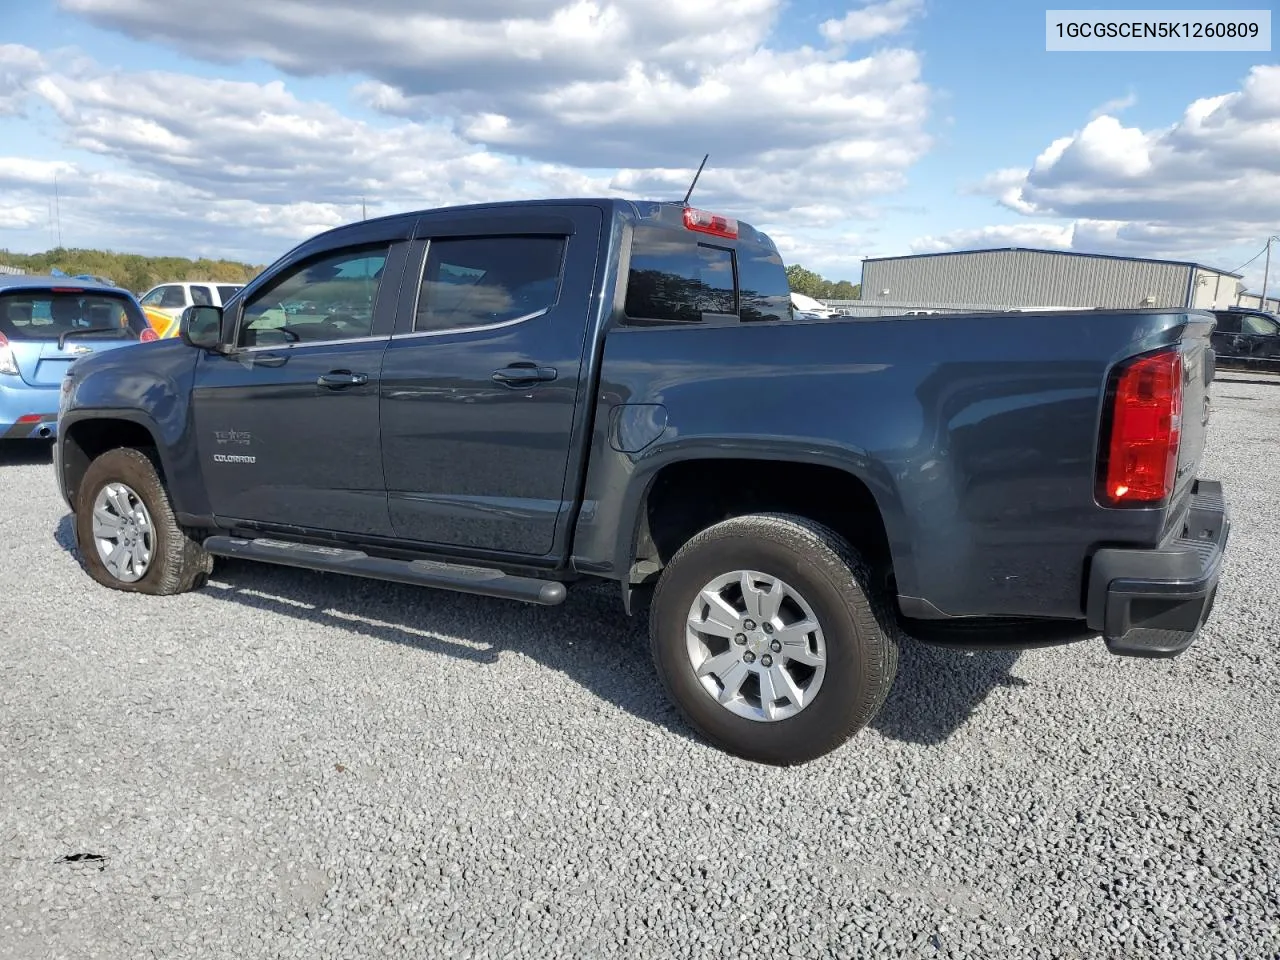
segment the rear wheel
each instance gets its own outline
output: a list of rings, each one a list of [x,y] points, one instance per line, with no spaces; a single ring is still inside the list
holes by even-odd
[[[81,564],[96,582],[113,589],[157,595],[173,595],[201,587],[212,570],[212,558],[177,522],[167,492],[152,459],[139,449],[121,448],[106,452],[91,463],[79,488],[75,521]]]
[[[653,599],[650,627],[653,656],[666,690],[691,725],[718,747],[750,760],[779,765],[807,762],[836,749],[864,727],[882,706],[896,674],[897,642],[872,586],[870,570],[854,549],[835,532],[797,515],[757,514],[727,520],[702,531],[677,552],[663,572]]]

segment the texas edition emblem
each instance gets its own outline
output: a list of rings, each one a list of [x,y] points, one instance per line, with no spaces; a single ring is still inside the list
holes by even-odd
[[[227,431],[215,431],[215,438],[219,444],[225,444],[232,443],[246,446],[250,444],[252,435],[247,432],[240,432],[233,430]]]

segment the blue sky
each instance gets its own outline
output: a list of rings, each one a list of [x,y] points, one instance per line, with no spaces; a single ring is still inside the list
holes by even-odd
[[[605,192],[630,196],[677,196],[705,149],[713,155],[697,199],[769,229],[788,258],[835,278],[858,279],[862,257],[1009,244],[1194,259],[1231,269],[1255,254],[1280,224],[1280,72],[1271,53],[1047,53],[1043,4],[912,0],[367,0],[359,6],[288,0],[0,0],[0,248],[28,251],[52,246],[49,205],[56,173],[64,244],[268,261],[309,234],[359,216],[361,195],[374,213],[482,199]],[[1262,260],[1244,272],[1256,289]]]

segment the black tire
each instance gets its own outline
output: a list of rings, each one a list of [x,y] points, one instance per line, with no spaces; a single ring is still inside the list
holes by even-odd
[[[650,640],[656,668],[667,693],[693,728],[715,746],[744,759],[780,766],[809,762],[840,747],[871,721],[884,704],[896,675],[898,655],[897,633],[885,602],[870,585],[874,582],[868,565],[844,539],[830,529],[802,517],[783,514],[754,514],[726,520],[700,532],[676,553],[658,581],[650,612]],[[766,722],[740,717],[719,704],[699,682],[686,649],[686,621],[697,593],[717,576],[746,568],[783,579],[805,597],[821,625],[827,648],[826,675],[813,701],[790,718]]]
[[[90,464],[79,487],[75,516],[75,526],[81,564],[89,575],[101,585],[117,590],[155,595],[174,595],[202,587],[213,570],[213,557],[177,523],[167,491],[151,457],[136,448],[117,448],[102,454]],[[138,495],[150,515],[155,539],[150,567],[142,578],[134,582],[121,581],[109,571],[98,554],[93,535],[93,504],[102,487],[115,482],[124,483]]]

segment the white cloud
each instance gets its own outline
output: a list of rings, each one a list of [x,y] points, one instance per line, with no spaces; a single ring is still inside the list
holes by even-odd
[[[57,118],[56,137],[118,171],[173,187],[164,200],[204,223],[212,236],[233,237],[236,215],[252,230],[277,230],[299,240],[311,226],[353,218],[366,197],[372,214],[462,202],[587,193],[668,199],[681,198],[704,151],[712,155],[696,199],[772,230],[837,229],[906,184],[907,171],[931,146],[924,129],[930,101],[916,53],[892,48],[851,60],[837,50],[775,49],[767,44],[783,0],[436,0],[426,9],[416,0],[367,0],[359,10],[308,1],[60,0],[62,6],[100,24],[220,62],[257,57],[295,75],[355,76],[354,98],[384,115],[372,124],[343,114],[336,106],[300,99],[286,84],[215,80],[174,73],[109,71],[85,62],[27,78],[25,96]],[[899,10],[894,1],[865,8]]]
[[[1070,250],[1072,243],[1072,227],[1052,224],[1014,224],[957,230],[936,236],[926,236],[915,239],[910,244],[911,252],[917,254],[1008,247],[1026,247],[1061,250]]]
[[[408,0],[367,0],[357,12],[326,7],[323,14],[305,0],[223,0],[215,6],[203,0],[61,0],[63,6],[102,24],[220,62],[254,56],[295,75],[364,75],[356,93],[362,102],[396,117],[449,122],[470,141],[544,161],[588,168],[657,166],[683,163],[709,149],[720,166],[744,167],[781,141],[798,149],[819,143],[891,136],[910,142],[915,156],[927,146],[921,132],[929,101],[916,54],[906,49],[884,50],[854,61],[826,49],[776,50],[767,44],[784,0],[496,0],[435,2],[427,9]],[[904,0],[864,8],[875,17],[903,6]]]
[[[1217,224],[1229,219],[1257,224],[1280,221],[1280,66],[1254,66],[1239,92],[1196,101],[1188,107],[1181,120],[1168,128],[1150,131],[1124,126],[1114,117],[1100,116],[1072,135],[1058,139],[1037,157],[1020,184],[1006,183],[1008,206],[1033,215],[1133,221],[1147,224],[1191,227]]]
[[[436,0],[428,5],[412,0],[369,0],[357,6],[301,0],[218,0],[60,0],[60,5],[95,22],[146,39],[168,42],[189,53],[224,62],[256,57],[294,74],[362,73],[419,94],[472,91],[501,97],[507,91],[542,92],[572,80],[615,79],[631,62],[645,62],[665,70],[683,70],[708,59],[721,62],[751,51],[765,40],[778,14],[779,0]]]
[[[832,43],[852,44],[898,33],[923,10],[923,0],[885,0],[878,2],[862,1],[862,5],[851,10],[841,20],[831,19],[821,23],[820,33]]]
[[[438,126],[404,123],[386,129],[344,116],[328,104],[300,101],[279,82],[265,84],[205,79],[182,74],[110,72],[73,76],[46,73],[33,88],[58,116],[69,145],[214,194],[267,203],[305,201],[358,202],[362,195],[381,193],[435,195],[465,191],[469,179],[490,175],[505,162]]]
[[[44,69],[44,61],[38,52],[27,47],[13,44],[0,44],[0,117],[20,113],[29,92],[30,83]]]
[[[1103,116],[1112,116],[1137,105],[1138,99],[1135,92],[1131,91],[1124,96],[1105,101],[1091,113],[1091,120]]]
[[[862,260],[876,253],[875,243],[860,232],[838,231],[791,233],[778,230],[770,234],[787,264],[800,264],[830,280],[856,280],[860,274]]]
[[[44,161],[21,157],[0,157],[0,189],[11,188],[42,187],[52,185],[56,176],[63,176],[75,170],[74,165],[63,161]]]
[[[1280,66],[1254,66],[1238,91],[1193,101],[1177,122],[1163,129],[1144,130],[1126,125],[1103,111],[1081,129],[1051,142],[1029,167],[997,170],[972,189],[994,197],[1006,208],[1039,221],[918,238],[912,248],[921,251],[968,248],[993,238],[1020,237],[1019,244],[1091,252],[1197,260],[1228,270],[1236,266],[1240,249],[1258,249],[1280,221]]]
[[[0,156],[0,207],[10,212],[3,225],[6,230],[32,229],[33,244],[45,242],[53,175],[59,178],[63,231],[68,242],[150,252],[231,250],[260,260],[278,254],[292,242],[358,217],[362,198],[367,198],[371,215],[405,209],[555,193],[574,180],[575,172],[549,164],[527,165],[466,142],[442,127],[411,123],[383,127],[347,117],[328,105],[299,100],[280,83],[259,84],[204,79],[181,74],[84,71],[75,75],[45,73],[31,84],[31,101],[45,104],[56,118],[61,138],[70,146],[102,159],[101,165]]]

